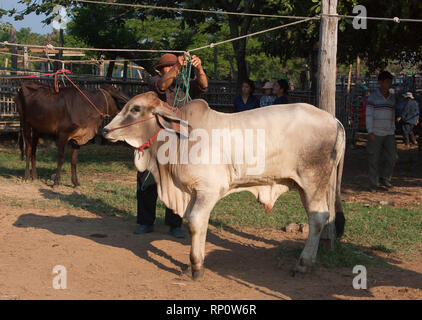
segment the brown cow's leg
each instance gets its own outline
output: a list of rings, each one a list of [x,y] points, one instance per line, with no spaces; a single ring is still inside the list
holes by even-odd
[[[32,145],[31,156],[32,174],[32,178],[33,180],[37,180],[36,158],[36,151],[39,138],[39,136],[34,130],[32,133]]]
[[[57,146],[58,144],[58,164],[56,172],[56,175],[53,186],[54,187],[58,186],[60,184],[61,176],[61,169],[64,161],[65,155],[65,150],[67,142],[67,138],[62,136],[59,136]]]
[[[78,153],[80,148],[78,145],[74,144],[72,144],[71,155],[71,173],[72,177],[71,180],[75,187],[80,186],[79,182],[78,181],[76,170],[78,157]]]

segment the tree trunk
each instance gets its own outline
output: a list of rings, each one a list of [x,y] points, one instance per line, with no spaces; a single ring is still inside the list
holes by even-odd
[[[16,46],[12,46],[10,50],[11,54],[12,52],[11,59],[11,66],[12,70],[11,74],[14,75],[16,75],[16,71],[18,67],[17,65],[18,63],[18,59],[17,55],[16,55],[18,51]],[[12,43],[17,43],[17,40],[16,29],[12,27],[10,30],[10,35],[9,42]]]
[[[347,89],[347,93],[349,96],[351,88],[352,77],[351,79],[353,65],[351,63],[349,66],[348,78]]]
[[[107,80],[111,80],[115,64],[115,61],[110,61],[109,65],[108,66],[106,78]]]
[[[242,82],[248,78],[246,63],[245,56],[246,58],[246,53],[247,37],[239,40],[233,41],[232,44],[235,54],[237,65],[237,84],[240,86]],[[230,15],[228,18],[230,30],[231,37],[234,38],[245,35],[248,33],[252,18],[251,16],[242,17]],[[237,0],[230,3],[224,1],[220,1],[221,4],[225,7],[223,8],[229,11],[237,11],[241,2]],[[253,0],[243,0],[244,12],[248,13],[252,12]],[[240,32],[238,31],[240,26]]]
[[[59,34],[59,41],[60,45],[58,46],[63,47],[64,45],[64,30],[62,29],[60,29]],[[55,71],[59,70],[59,69],[63,68],[63,66],[62,62],[57,61],[54,63],[54,67]],[[63,49],[59,49],[58,52],[55,57],[59,60],[63,60]]]
[[[355,84],[357,90],[358,88],[358,87],[360,80],[360,57],[361,56],[357,55],[356,62],[356,77]]]

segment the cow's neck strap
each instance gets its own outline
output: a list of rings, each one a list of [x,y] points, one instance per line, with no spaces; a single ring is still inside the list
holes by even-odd
[[[142,156],[144,156],[144,149],[147,148],[151,147],[151,146],[153,142],[158,136],[161,130],[163,130],[161,127],[153,137],[152,137],[142,145],[140,147],[134,148],[142,153]]]

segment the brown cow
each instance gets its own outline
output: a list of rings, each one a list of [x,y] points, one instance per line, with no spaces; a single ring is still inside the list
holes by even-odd
[[[80,146],[86,143],[95,136],[106,114],[112,117],[119,112],[118,105],[122,106],[129,98],[110,85],[104,85],[97,91],[82,90],[99,110],[94,108],[82,94],[75,87],[62,88],[58,93],[52,88],[46,85],[35,82],[22,82],[21,87],[15,97],[15,101],[20,117],[21,127],[25,144],[26,161],[25,180],[30,177],[29,163],[30,159],[32,163],[32,179],[37,179],[36,162],[36,151],[39,135],[48,135],[57,138],[58,154],[58,163],[54,186],[60,185],[61,169],[64,159],[66,146],[69,141],[72,147],[71,154],[71,164],[72,182],[76,188],[79,184],[76,172],[77,157]]]

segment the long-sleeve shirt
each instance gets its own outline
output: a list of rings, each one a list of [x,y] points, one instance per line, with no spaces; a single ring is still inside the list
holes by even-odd
[[[274,99],[273,105],[284,104],[288,104],[288,100],[286,96],[284,95],[283,95],[279,97],[276,97],[275,101]]]
[[[417,102],[413,99],[412,99],[406,103],[403,110],[402,117],[403,121],[407,122],[411,124],[416,125],[419,118],[419,106]]]
[[[256,108],[260,107],[259,106],[259,102],[257,98],[251,94],[248,98],[246,102],[247,103],[244,103],[241,95],[239,95],[235,97],[234,104],[235,111],[238,112],[244,111]]]
[[[395,108],[396,100],[395,95],[390,93],[387,98],[384,97],[379,89],[378,89],[368,97],[366,109],[366,127],[369,134],[372,133],[379,136],[393,135],[395,132]]]
[[[171,106],[179,108],[183,107],[183,99],[185,96],[185,91],[184,86],[179,90],[178,95],[178,105],[173,106],[176,96],[176,80],[171,84],[169,88],[163,92],[158,87],[158,82],[163,77],[157,75],[150,78],[149,83],[149,89],[156,92],[161,100],[168,103]],[[201,94],[207,91],[207,89],[202,89],[199,83],[196,79],[191,79],[189,86],[189,94],[192,99],[198,98]]]

